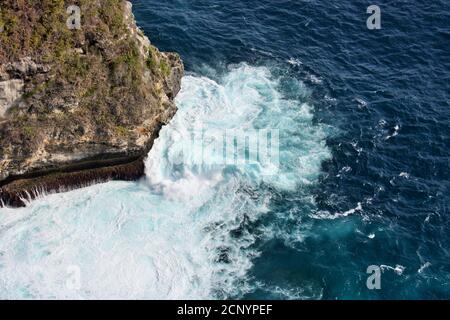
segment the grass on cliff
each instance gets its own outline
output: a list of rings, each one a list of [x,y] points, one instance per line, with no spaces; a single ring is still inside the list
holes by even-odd
[[[129,104],[142,102],[135,99],[150,90],[142,87],[142,80],[146,65],[140,56],[136,41],[131,35],[124,20],[124,9],[125,1],[121,0],[1,0],[0,23],[4,28],[0,35],[0,64],[16,61],[25,57],[31,57],[38,62],[51,65],[51,73],[40,83],[26,83],[26,91],[23,97],[32,106],[25,112],[39,114],[41,118],[46,114],[51,114],[55,108],[63,107],[71,101],[79,101],[77,112],[82,117],[89,117],[101,127],[116,127],[118,119],[126,112],[127,118],[139,119],[142,114],[135,113],[134,109],[122,105],[125,101]],[[71,30],[65,25],[69,15],[66,11],[69,5],[78,5],[81,9],[81,30]],[[20,120],[31,119],[37,118],[23,113]],[[64,100],[61,105],[54,103],[55,97]]]
[[[123,12],[124,0],[101,0],[97,1],[87,0],[2,0],[0,7],[0,26],[3,26],[3,30],[0,34],[0,64],[9,61],[14,61],[26,56],[42,57],[42,59],[52,62],[61,58],[67,50],[80,44],[86,34],[92,32],[100,32],[105,36],[113,38],[121,36],[126,32]],[[69,15],[66,10],[71,5],[78,5],[81,9],[81,30],[70,30],[66,24]]]

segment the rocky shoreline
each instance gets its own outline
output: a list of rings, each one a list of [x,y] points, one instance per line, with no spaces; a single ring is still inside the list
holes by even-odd
[[[136,25],[130,2],[120,0],[78,1],[84,19],[79,30],[65,30],[66,24],[60,17],[66,15],[66,7],[71,3],[63,1],[60,6],[42,7],[38,4],[27,4],[22,7],[13,0],[5,0],[0,17],[0,22],[4,30],[0,35],[0,130],[0,206],[20,207],[43,193],[62,192],[112,180],[137,180],[145,174],[144,160],[163,126],[169,122],[176,112],[174,100],[180,89],[184,66],[178,54],[160,52],[149,40]],[[30,16],[34,18],[37,25],[47,33],[41,35],[36,34],[37,27],[21,30],[20,22],[26,23]],[[52,15],[56,17],[54,23],[60,23],[61,32],[48,33],[56,27],[44,24]],[[15,51],[15,43],[21,43],[22,49]],[[38,42],[39,46],[33,46],[31,40]]]

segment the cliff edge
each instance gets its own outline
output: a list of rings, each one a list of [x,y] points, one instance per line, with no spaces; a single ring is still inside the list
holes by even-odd
[[[144,174],[143,160],[151,148],[162,126],[168,123],[176,112],[174,99],[180,89],[181,79],[184,73],[183,64],[178,54],[161,52],[153,46],[137,26],[128,1],[116,0],[88,0],[68,1],[60,0],[26,1],[2,0],[0,11],[0,203],[12,206],[24,206],[24,199],[36,197],[40,192],[57,192],[109,180],[135,180]]]

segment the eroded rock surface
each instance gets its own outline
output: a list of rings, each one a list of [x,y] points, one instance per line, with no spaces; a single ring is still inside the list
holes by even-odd
[[[184,69],[183,64],[178,54],[160,52],[149,40],[136,25],[130,2],[118,0],[77,1],[83,13],[82,29],[70,31],[65,24],[66,8],[74,3],[63,1],[44,1],[40,2],[4,0],[0,17],[0,24],[4,26],[4,31],[0,33],[0,200],[16,206],[21,204],[20,197],[37,189],[44,189],[49,192],[84,185],[89,181],[135,178],[143,174],[143,165],[135,165],[147,155],[162,126],[168,123],[176,112],[174,99],[179,91]]]

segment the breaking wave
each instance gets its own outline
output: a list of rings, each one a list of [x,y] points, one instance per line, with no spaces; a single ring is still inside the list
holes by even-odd
[[[163,129],[146,161],[146,178],[136,183],[110,182],[62,194],[48,195],[30,203],[26,208],[14,210],[3,208],[0,215],[0,298],[51,299],[191,299],[240,297],[256,288],[249,275],[254,259],[259,256],[257,242],[276,235],[290,239],[297,236],[287,230],[269,230],[265,227],[259,227],[257,222],[270,212],[274,195],[308,189],[320,177],[321,163],[331,155],[325,145],[326,132],[320,125],[313,125],[312,107],[305,102],[309,93],[301,81],[284,76],[275,76],[270,68],[241,64],[230,67],[224,75],[210,78],[193,74],[183,78],[182,89],[177,98],[178,112],[172,122]],[[221,140],[220,132],[235,129],[254,131],[265,129],[279,130],[279,162],[271,166],[255,163],[216,165],[186,161],[193,155],[186,155],[186,137],[196,130],[213,132],[208,139]],[[290,295],[301,296],[302,290],[298,288],[278,289]],[[207,148],[202,150],[202,159],[210,159],[218,155]],[[236,152],[233,157],[246,157],[246,152]],[[248,153],[257,152],[248,145]]]

